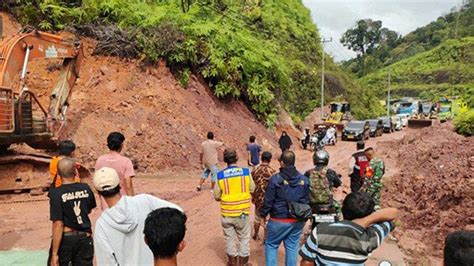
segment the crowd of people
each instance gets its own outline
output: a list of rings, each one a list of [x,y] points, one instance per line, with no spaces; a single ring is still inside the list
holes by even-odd
[[[351,193],[346,196],[341,205],[333,196],[334,189],[342,185],[341,176],[329,166],[329,153],[323,149],[313,153],[314,167],[303,174],[296,167],[296,154],[290,150],[292,142],[286,131],[280,139],[281,153],[278,157],[279,170],[270,167],[274,155],[269,151],[263,151],[255,136],[250,136],[247,148],[247,166],[239,166],[239,156],[236,150],[215,140],[213,132],[207,132],[207,138],[201,145],[200,160],[204,168],[196,190],[201,191],[206,180],[210,177],[213,196],[220,204],[220,216],[227,258],[226,264],[230,266],[250,265],[250,240],[263,241],[265,248],[265,265],[278,265],[278,249],[283,241],[285,252],[285,265],[325,265],[362,265],[395,227],[395,221],[398,215],[398,209],[380,207],[380,196],[385,166],[372,147],[365,148],[365,143],[357,142],[357,150],[349,160],[349,175],[351,182]],[[75,144],[70,140],[60,143],[58,156],[51,161],[50,170],[52,184],[48,195],[50,199],[50,219],[52,223],[52,237],[48,265],[93,265],[94,256],[98,265],[178,265],[177,255],[186,247],[185,237],[187,217],[183,209],[175,204],[147,194],[136,195],[133,186],[134,169],[131,161],[121,154],[125,138],[120,132],[111,132],[107,139],[108,153],[99,157],[96,163],[93,178],[93,189],[78,179],[77,163],[73,158]],[[470,231],[461,231],[449,235],[446,240],[445,257],[446,265],[473,265],[474,233]],[[317,205],[329,204],[343,216],[341,220],[330,223],[314,223],[303,245],[299,245],[305,226],[317,211]],[[94,190],[98,195],[102,212],[93,229],[89,214],[97,205]],[[226,167],[218,170],[218,152],[224,146],[223,157]],[[255,207],[253,227],[250,218],[252,202]],[[264,228],[263,237],[259,229]]]
[[[172,265],[176,265],[176,254],[184,248],[185,244],[184,240],[186,216],[181,208],[177,205],[150,195],[144,194],[135,195],[132,179],[135,175],[131,160],[120,154],[125,140],[124,135],[118,132],[113,132],[108,135],[107,144],[110,152],[99,157],[95,165],[95,172],[93,178],[93,185],[99,196],[102,212],[95,224],[94,233],[89,215],[97,205],[93,190],[85,183],[80,182],[77,162],[72,158],[75,148],[75,144],[69,140],[61,142],[59,146],[59,156],[53,158],[50,164],[50,171],[52,183],[48,196],[50,200],[50,219],[52,223],[52,238],[48,261],[48,265],[93,265],[94,255],[98,265]]]

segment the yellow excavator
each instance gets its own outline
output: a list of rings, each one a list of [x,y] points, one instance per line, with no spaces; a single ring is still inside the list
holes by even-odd
[[[329,106],[330,106],[330,114],[326,117],[325,122],[326,124],[331,125],[335,125],[338,130],[340,131],[346,125],[348,120],[349,121],[352,119],[350,109],[350,104],[347,102],[331,102]]]
[[[47,149],[53,149],[57,147],[57,143],[65,125],[69,98],[78,75],[83,55],[82,47],[80,42],[67,40],[60,36],[43,32],[30,28],[25,28],[18,34],[0,43],[0,192],[28,190],[38,188],[44,188],[47,183],[47,166],[51,157],[46,154],[35,153],[24,154],[8,150],[12,144],[25,143],[34,148]],[[33,88],[27,88],[28,67],[31,62],[39,59],[43,60],[48,59],[62,60],[57,82],[51,91],[49,104],[47,108],[43,107],[36,96]]]
[[[435,109],[432,101],[428,100],[423,100],[418,102],[418,110],[408,121],[408,127],[411,128],[417,128],[428,127],[432,125],[433,124],[433,120],[437,118],[437,113]]]

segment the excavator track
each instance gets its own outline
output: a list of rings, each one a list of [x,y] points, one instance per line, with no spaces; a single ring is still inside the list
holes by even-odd
[[[32,154],[13,154],[2,156],[0,158],[0,194],[7,194],[30,193],[35,195],[39,195],[48,190],[51,182],[49,174],[49,164],[52,157],[47,154],[34,153]],[[80,178],[90,178],[90,171],[85,167],[80,164],[78,170]]]
[[[31,199],[20,200],[4,201],[0,201],[0,205],[18,204],[34,202],[40,202],[49,201],[49,198],[45,197],[41,197],[43,198]]]

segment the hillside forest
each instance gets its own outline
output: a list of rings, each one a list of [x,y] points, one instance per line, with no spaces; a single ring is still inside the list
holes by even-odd
[[[217,97],[224,101],[235,99],[243,101],[259,119],[269,127],[273,127],[279,112],[284,108],[297,124],[320,105],[321,61],[323,51],[317,26],[312,21],[309,10],[298,0],[244,0],[240,1],[222,0],[156,0],[138,1],[116,0],[11,0],[0,3],[0,8],[14,15],[21,24],[52,32],[69,31],[80,37],[89,37],[98,40],[93,54],[121,57],[125,60],[136,60],[143,68],[151,67],[163,59],[185,89],[192,74],[203,79]],[[359,55],[355,58],[337,65],[329,55],[325,57],[325,101],[347,100],[351,103],[353,116],[359,120],[384,114],[384,108],[379,102],[386,97],[388,72],[391,74],[391,89],[395,97],[410,96],[435,98],[441,96],[462,96],[472,108],[473,82],[473,51],[474,21],[473,0],[468,0],[461,6],[404,36],[383,26],[383,22],[368,18],[359,21],[341,37],[341,42]]]

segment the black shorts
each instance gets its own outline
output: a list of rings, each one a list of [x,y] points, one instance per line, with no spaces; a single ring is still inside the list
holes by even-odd
[[[93,254],[94,256],[93,240],[91,236],[79,235],[63,235],[58,253],[59,261],[59,265],[76,265],[93,266]],[[48,258],[48,266],[50,263],[50,258]]]

